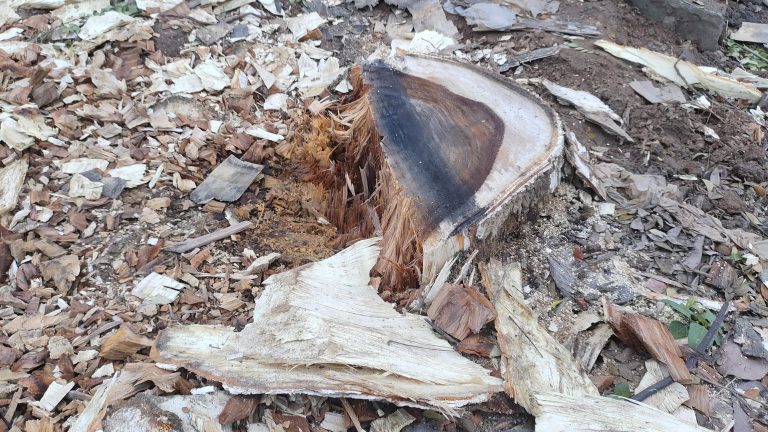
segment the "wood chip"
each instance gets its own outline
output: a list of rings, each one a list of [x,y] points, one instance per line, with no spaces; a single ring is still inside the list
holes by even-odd
[[[576,358],[584,371],[591,371],[598,358],[608,341],[614,334],[609,324],[600,324],[593,330],[588,338],[584,341],[576,341],[575,348]]]
[[[265,271],[272,263],[281,258],[281,254],[273,252],[267,255],[256,258],[246,269],[239,273],[239,275],[244,276],[259,274]]]
[[[459,284],[450,284],[441,290],[430,306],[427,313],[430,319],[441,329],[461,341],[472,333],[477,334],[485,324],[495,319],[496,315],[492,304],[475,289]]]
[[[705,282],[727,293],[733,286],[737,278],[737,272],[735,268],[723,260],[717,260],[711,267]]]
[[[653,104],[666,103],[686,103],[686,98],[679,86],[671,84],[661,87],[656,87],[651,81],[646,80],[642,81],[633,81],[628,85],[644,98]]]
[[[604,302],[604,312],[606,319],[613,327],[618,337],[626,344],[637,349],[644,348],[658,361],[665,365],[668,369],[670,374],[675,381],[685,384],[692,384],[692,378],[682,358],[682,354],[674,338],[669,331],[667,326],[656,320],[637,314],[620,310],[617,306]]]
[[[536,430],[551,432],[591,432],[600,431],[623,432],[671,432],[711,432],[710,430],[681,420],[670,414],[661,411],[649,406],[612,398],[593,396],[578,396],[564,395],[551,393],[547,394],[536,395],[536,401],[541,408],[541,413],[536,419]]]
[[[172,303],[184,289],[186,285],[175,280],[167,276],[153,272],[142,279],[134,288],[131,292],[132,295],[144,299],[146,302],[159,305]]]
[[[6,213],[12,210],[16,207],[18,201],[18,197],[24,182],[29,165],[26,159],[16,161],[12,163],[4,168],[0,169],[0,214]]]
[[[768,25],[764,23],[748,22],[742,22],[741,26],[738,31],[734,32],[729,35],[730,38],[738,41],[751,42],[763,44],[768,43]]]
[[[64,398],[75,385],[74,381],[63,385],[55,381],[49,385],[49,386],[42,398],[36,403],[39,407],[48,412],[52,412],[55,408]]]
[[[72,284],[80,273],[80,262],[78,256],[74,255],[67,255],[47,261],[41,263],[39,267],[43,277],[47,281],[53,281],[58,290],[63,293],[67,293],[71,287]]]
[[[707,416],[709,416],[711,403],[710,399],[708,386],[703,384],[693,384],[687,386],[689,398],[684,404],[698,411]]]
[[[589,120],[599,125],[607,132],[611,134],[616,135],[630,142],[634,141],[621,126],[622,120],[620,116],[598,98],[590,93],[561,86],[543,79],[542,83],[552,94],[560,100],[565,101],[573,105]]]
[[[111,401],[112,391],[119,383],[120,374],[118,373],[113,378],[106,380],[96,388],[96,392],[87,404],[85,409],[79,414],[72,425],[71,430],[76,431],[91,432],[99,422],[106,412],[108,406]]]
[[[100,353],[103,358],[110,360],[123,360],[144,348],[151,346],[153,342],[151,339],[138,335],[127,325],[122,325],[117,331],[105,339],[102,344],[100,349]]]
[[[250,185],[260,174],[264,166],[251,163],[239,160],[237,157],[230,155],[227,159],[214,169],[198,187],[190,194],[190,198],[197,204],[205,204],[214,199],[218,201],[231,202],[238,200]]]
[[[645,399],[643,403],[647,404],[667,413],[674,413],[684,402],[688,401],[689,397],[688,391],[684,385],[674,382]],[[661,380],[668,375],[667,371],[659,363],[654,360],[649,360],[645,362],[646,372],[635,390],[636,394],[640,392]]]
[[[483,357],[489,357],[495,345],[495,341],[493,338],[480,335],[472,335],[462,340],[456,347],[459,351],[465,354],[475,355]]]
[[[228,424],[246,419],[254,413],[261,400],[259,397],[251,396],[232,396],[228,401],[219,415],[218,420],[220,424]]]
[[[370,270],[378,258],[377,239],[361,241],[328,259],[273,276],[264,282],[266,289],[256,301],[253,322],[239,332],[223,326],[192,325],[172,327],[160,332],[151,356],[157,362],[175,365],[249,393],[269,393],[277,389],[284,393],[317,393],[342,396],[388,398],[404,405],[440,407],[447,410],[484,399],[501,388],[501,380],[491,377],[485,369],[460,356],[446,341],[437,337],[422,317],[397,312],[368,285]],[[377,321],[377,326],[369,326],[366,316]],[[336,348],[328,351],[328,343]]]
[[[385,417],[373,421],[370,426],[370,432],[400,432],[405,427],[414,422],[417,419],[403,409],[398,409],[397,411]]]

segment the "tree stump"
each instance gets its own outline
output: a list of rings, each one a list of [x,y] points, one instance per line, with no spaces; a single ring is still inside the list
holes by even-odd
[[[457,252],[471,248],[487,249],[487,245],[515,224],[508,223],[557,186],[563,153],[563,136],[558,116],[535,96],[513,83],[472,66],[436,58],[407,56],[373,61],[353,70],[354,101],[341,107],[335,137],[341,144],[332,155],[334,179],[324,178],[329,195],[327,216],[351,239],[379,234],[383,236],[381,256],[372,274],[382,278],[383,286],[396,291],[430,281]],[[356,190],[364,190],[358,200],[349,195]]]

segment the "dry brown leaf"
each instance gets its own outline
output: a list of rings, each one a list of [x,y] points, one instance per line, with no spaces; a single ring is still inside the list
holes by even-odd
[[[165,244],[165,240],[160,238],[155,245],[144,245],[140,247],[137,254],[138,260],[135,264],[135,266],[141,268],[154,259],[158,256]]]
[[[495,310],[490,301],[475,289],[461,284],[450,284],[441,289],[428,309],[428,316],[438,327],[459,340],[463,340],[472,333],[477,334],[486,323],[494,320],[496,316]]]
[[[246,419],[254,412],[261,401],[261,398],[257,396],[243,396],[237,395],[231,397],[227,402],[223,410],[220,414],[218,418],[220,424],[228,424]]]
[[[691,376],[682,358],[682,353],[674,338],[665,325],[654,319],[637,314],[623,311],[609,303],[605,302],[604,307],[606,320],[614,327],[616,334],[624,343],[637,349],[644,348],[658,361],[664,364],[668,369],[670,374],[675,381],[686,384],[693,382]]]

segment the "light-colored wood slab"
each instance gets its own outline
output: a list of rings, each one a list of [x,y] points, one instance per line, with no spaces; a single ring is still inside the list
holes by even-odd
[[[159,334],[151,356],[157,362],[185,368],[209,379],[221,382],[233,394],[301,393],[327,396],[389,400],[401,405],[436,408],[449,412],[468,403],[479,402],[502,389],[500,380],[491,376],[489,371],[458,354],[445,340],[438,338],[421,316],[400,313],[381,299],[369,284],[369,273],[378,258],[378,239],[360,241],[330,258],[270,277],[265,282],[265,291],[255,303],[254,321],[239,332],[227,327],[212,325],[190,325],[169,328]]]
[[[507,393],[531,414],[538,416],[541,412],[535,396],[539,393],[559,393],[576,397],[589,396],[599,396],[599,392],[587,375],[579,366],[568,350],[564,347],[540,325],[533,311],[524,301],[522,293],[522,275],[519,262],[504,266],[498,261],[492,259],[488,264],[480,267],[483,281],[497,311],[496,328],[499,346],[502,352],[502,359],[501,369]]]

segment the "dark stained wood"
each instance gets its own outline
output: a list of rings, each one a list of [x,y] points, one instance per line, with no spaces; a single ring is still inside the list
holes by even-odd
[[[414,216],[421,220],[420,232],[431,230],[458,209],[464,207],[483,183],[490,172],[503,139],[504,123],[487,105],[458,95],[448,88],[425,79],[411,76],[389,66],[379,60],[364,68],[365,80],[374,86],[370,96],[378,132],[385,137],[382,144],[394,175],[405,189],[404,193],[416,199],[418,211]]]

